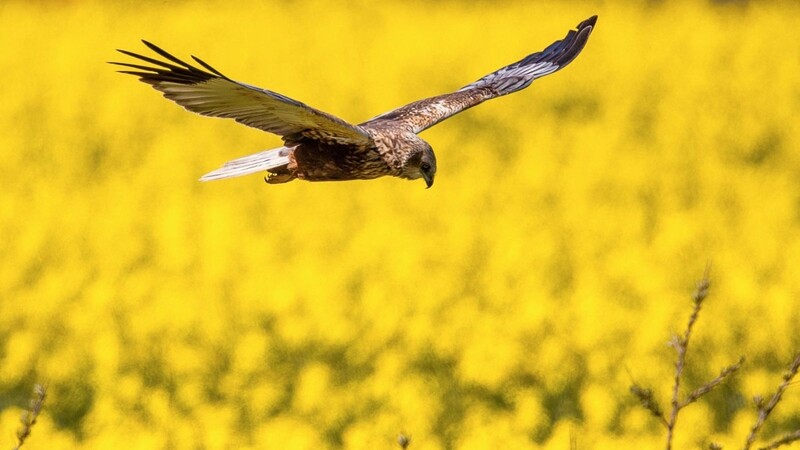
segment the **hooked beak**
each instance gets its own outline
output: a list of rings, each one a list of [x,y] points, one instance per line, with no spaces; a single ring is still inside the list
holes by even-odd
[[[425,180],[427,186],[426,189],[430,188],[433,184],[434,180],[433,177],[427,174],[423,173],[422,175],[424,180]]]

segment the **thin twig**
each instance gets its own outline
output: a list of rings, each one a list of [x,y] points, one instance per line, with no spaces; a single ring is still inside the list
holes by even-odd
[[[654,416],[659,419],[659,422],[667,428],[669,427],[664,413],[650,389],[644,388],[635,383],[630,388],[631,393],[638,398],[642,407],[649,411]]]
[[[675,336],[671,341],[671,345],[676,349],[677,354],[671,404],[672,408],[667,424],[667,442],[666,449],[671,450],[674,429],[677,421],[678,413],[683,406],[679,399],[680,382],[685,365],[686,353],[688,349],[688,345],[693,327],[697,320],[704,300],[707,296],[710,285],[708,277],[709,271],[709,267],[707,266],[704,276],[698,283],[695,291],[693,297],[694,306],[688,322],[687,327],[682,337]]]
[[[791,433],[785,435],[781,438],[771,443],[767,447],[762,447],[758,450],[772,450],[784,445],[787,445],[796,441],[800,440],[800,429],[799,429]]]
[[[43,406],[46,396],[47,386],[40,384],[36,384],[34,387],[34,393],[29,402],[29,409],[22,414],[20,421],[22,425],[17,432],[17,443],[13,450],[19,450],[30,435],[32,428],[35,424]]]
[[[763,405],[763,399],[757,395],[756,402],[759,412],[758,418],[751,429],[744,446],[744,450],[748,450],[754,442],[759,431],[775,407],[779,402],[784,392],[792,382],[793,379],[800,369],[800,353],[798,353],[791,364],[788,370],[783,377],[783,381],[778,387],[775,393],[767,403]]]
[[[740,357],[737,363],[724,368],[717,377],[693,391],[688,395],[684,401],[680,404],[680,408],[682,408],[698,400],[698,399],[712,390],[720,384],[728,377],[732,375],[741,368],[741,366],[744,362],[744,357]]]

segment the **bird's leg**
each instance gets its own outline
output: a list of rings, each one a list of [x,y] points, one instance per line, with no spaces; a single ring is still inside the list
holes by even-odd
[[[267,172],[270,174],[264,178],[265,182],[269,184],[277,184],[289,182],[295,178],[294,174],[287,173],[279,173]]]

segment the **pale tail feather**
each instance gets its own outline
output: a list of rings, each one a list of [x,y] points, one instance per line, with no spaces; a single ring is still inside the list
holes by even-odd
[[[246,156],[226,162],[222,167],[206,174],[201,177],[199,181],[210,181],[227,178],[237,177],[267,170],[283,166],[289,163],[289,158],[290,148],[284,147],[268,150]]]

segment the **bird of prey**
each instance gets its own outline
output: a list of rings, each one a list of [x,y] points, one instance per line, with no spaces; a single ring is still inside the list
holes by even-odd
[[[212,117],[231,118],[238,122],[282,137],[284,145],[229,161],[224,166],[201,177],[202,182],[267,171],[267,183],[283,183],[296,179],[312,181],[329,181],[371,179],[388,175],[412,180],[422,178],[429,188],[433,183],[437,168],[435,155],[430,145],[416,134],[453,115],[488,100],[518,91],[530,85],[536,79],[555,72],[569,64],[583,49],[596,23],[596,15],[579,24],[563,38],[544,49],[496,71],[454,92],[417,101],[380,115],[356,125],[275,92],[232,80],[197,57],[191,56],[202,68],[184,62],[149,42],[142,42],[167,61],[161,60],[123,50],[118,51],[140,60],[139,64],[112,62],[127,69],[119,72],[134,75],[189,111]]]

